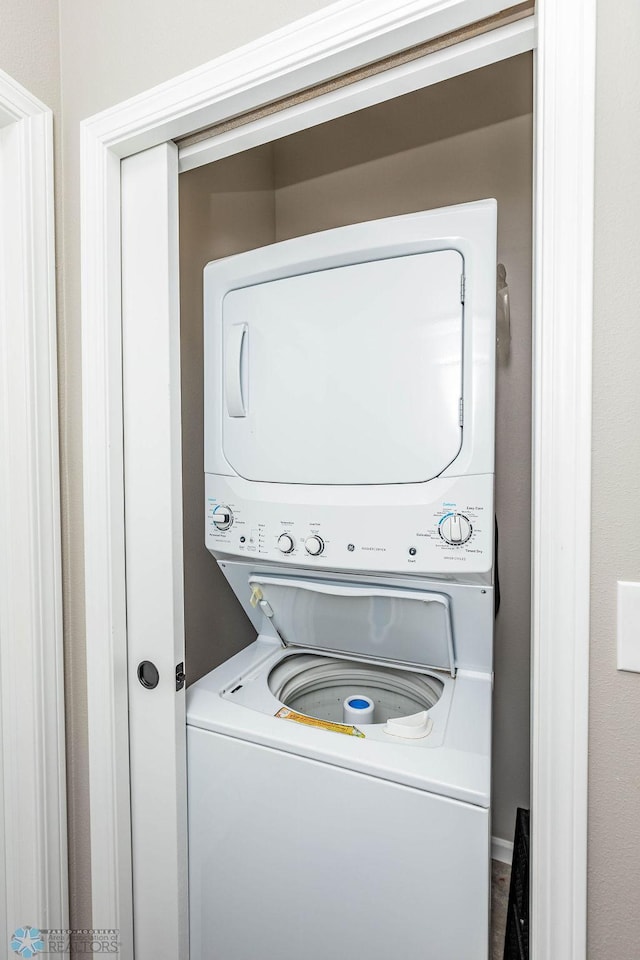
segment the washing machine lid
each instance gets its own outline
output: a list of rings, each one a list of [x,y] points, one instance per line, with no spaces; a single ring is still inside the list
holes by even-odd
[[[455,677],[455,658],[449,596],[434,592],[354,583],[252,574],[248,581],[249,604],[260,609],[286,646],[315,648],[328,652],[349,654],[421,667],[447,670]]]

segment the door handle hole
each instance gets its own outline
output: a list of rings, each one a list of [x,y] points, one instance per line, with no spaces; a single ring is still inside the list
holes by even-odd
[[[140,684],[147,689],[153,689],[158,686],[159,678],[159,673],[157,668],[153,662],[146,660],[139,662],[137,670],[137,674]]]

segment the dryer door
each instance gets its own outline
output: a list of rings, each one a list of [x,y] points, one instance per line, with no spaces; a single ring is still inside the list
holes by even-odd
[[[456,250],[449,249],[359,263],[289,277],[234,290],[225,295],[222,308],[223,392],[222,436],[225,459],[239,475],[249,480],[306,484],[395,484],[427,481],[441,473],[456,458],[461,446],[463,311],[461,300],[462,257]]]

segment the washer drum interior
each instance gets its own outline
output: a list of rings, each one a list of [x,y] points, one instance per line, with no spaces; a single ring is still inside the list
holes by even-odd
[[[270,690],[276,698],[286,706],[314,718],[339,723],[343,722],[343,705],[346,698],[359,695],[370,698],[375,703],[374,722],[385,723],[390,719],[407,716],[431,709],[441,697],[444,687],[444,682],[433,676],[386,666],[311,654],[292,654],[279,662],[270,672],[268,680]]]

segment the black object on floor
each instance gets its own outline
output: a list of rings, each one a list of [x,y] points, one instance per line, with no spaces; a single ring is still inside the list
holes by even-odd
[[[505,938],[504,960],[529,960],[529,833],[530,815],[528,810],[517,808],[513,861],[512,866]]]
[[[494,618],[497,617],[500,607],[501,600],[499,572],[499,532],[498,528],[497,515],[494,515],[495,544],[494,557]]]

